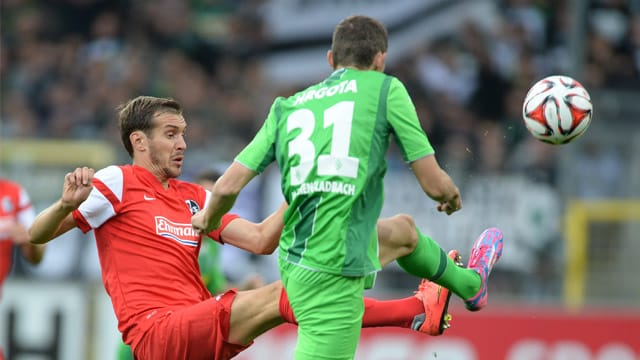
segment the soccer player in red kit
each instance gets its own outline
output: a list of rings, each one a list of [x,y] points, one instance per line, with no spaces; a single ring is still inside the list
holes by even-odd
[[[27,192],[20,184],[6,179],[0,178],[0,293],[1,295],[2,285],[11,271],[13,251],[14,246],[18,246],[23,257],[32,264],[38,264],[42,260],[44,252],[44,246],[40,245],[33,245],[29,243],[29,236],[27,230],[32,223],[35,217],[35,211],[32,206],[30,198]]]
[[[39,264],[43,257],[45,249],[45,245],[34,245],[29,243],[29,235],[27,230],[34,220],[35,215],[35,211],[32,206],[30,198],[26,190],[18,183],[4,178],[0,178],[0,299],[2,295],[2,287],[11,270],[13,261],[13,252],[14,246],[18,246],[21,254],[27,261],[33,264]],[[0,348],[0,359],[4,359],[2,348]]]
[[[110,166],[95,172],[86,166],[66,175],[61,198],[38,215],[29,231],[32,243],[44,243],[77,226],[84,232],[94,230],[101,264],[103,284],[110,297],[124,342],[132,346],[136,359],[229,359],[250,345],[257,336],[284,321],[295,322],[280,281],[253,290],[245,291],[230,290],[217,296],[211,296],[201,280],[198,259],[201,237],[191,226],[191,216],[205,206],[211,193],[199,185],[179,180],[186,148],[185,138],[186,124],[180,104],[170,99],[137,97],[120,108],[119,124],[122,143],[134,162],[130,165]],[[409,327],[434,335],[442,334],[450,291],[425,281],[416,296],[389,302],[367,299],[363,304],[366,308],[363,326],[391,325]],[[229,214],[223,217],[221,226],[207,235],[211,238],[256,254],[271,253],[277,245],[282,225],[283,206],[259,225]],[[386,264],[405,250],[396,246],[394,252],[388,252],[382,260]],[[388,238],[398,235],[397,228],[386,231]],[[401,217],[399,223],[408,219]]]

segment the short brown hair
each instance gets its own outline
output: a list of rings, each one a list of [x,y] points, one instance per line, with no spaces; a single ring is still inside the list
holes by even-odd
[[[332,39],[332,49],[334,66],[353,66],[364,69],[372,66],[376,53],[386,53],[388,46],[388,35],[387,30],[383,24],[377,20],[366,16],[354,15],[343,19],[335,28]]]
[[[154,125],[153,120],[156,115],[167,112],[182,115],[182,106],[175,100],[168,98],[159,98],[148,96],[139,96],[123,104],[118,107],[119,114],[118,123],[122,143],[130,156],[133,156],[133,148],[129,137],[132,132],[139,130],[142,131],[149,136]]]

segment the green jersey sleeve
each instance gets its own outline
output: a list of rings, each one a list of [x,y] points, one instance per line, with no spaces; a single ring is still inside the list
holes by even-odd
[[[416,113],[415,107],[405,87],[395,76],[391,81],[387,102],[387,115],[395,136],[395,140],[401,150],[404,161],[411,162],[428,155],[434,154],[434,150],[422,128]]]

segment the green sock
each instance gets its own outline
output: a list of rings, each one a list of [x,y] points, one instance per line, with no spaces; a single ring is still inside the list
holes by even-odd
[[[435,241],[421,233],[416,227],[418,234],[418,242],[416,247],[412,253],[396,260],[397,262],[404,271],[418,277],[428,279],[447,288],[464,300],[469,299],[477,293],[480,287],[480,276],[473,270],[457,266],[453,260],[449,258],[442,248]]]

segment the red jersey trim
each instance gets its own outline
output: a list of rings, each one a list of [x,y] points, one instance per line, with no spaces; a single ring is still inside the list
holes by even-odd
[[[106,198],[107,198],[113,207],[116,214],[121,203],[121,202],[113,192],[103,182],[98,179],[94,178],[93,181],[93,186]],[[86,233],[92,230],[91,226],[78,209],[77,209],[72,212],[72,216],[74,219],[79,229],[84,233]]]
[[[19,203],[17,209],[16,213],[19,213],[23,211],[32,207],[32,206],[31,202],[28,202],[22,206],[21,207]]]
[[[112,205],[116,214],[118,213],[121,202],[116,195],[112,192],[110,188],[106,186],[103,182],[98,179],[94,179],[93,182],[94,187],[99,190],[102,195],[106,197]],[[124,179],[123,184],[124,186]]]
[[[208,234],[208,237],[223,244],[225,243],[221,237],[221,233],[226,227],[229,223],[237,218],[239,218],[239,215],[235,214],[225,214],[221,219],[221,226],[216,229],[212,231]]]
[[[91,227],[83,216],[78,209],[77,209],[72,212],[72,216],[75,221],[75,222],[78,227],[83,233],[88,233],[91,229]]]

